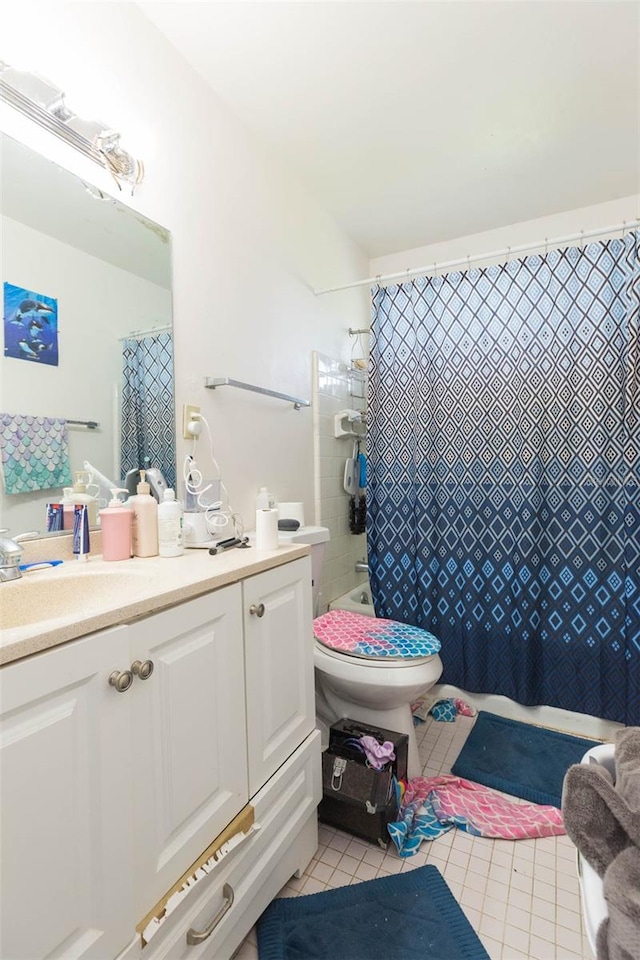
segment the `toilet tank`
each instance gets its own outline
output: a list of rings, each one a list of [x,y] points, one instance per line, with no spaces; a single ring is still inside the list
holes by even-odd
[[[278,542],[290,544],[307,544],[311,546],[313,613],[315,618],[318,609],[319,593],[319,588],[325,549],[325,544],[330,540],[330,534],[327,528],[319,526],[302,526],[296,531],[278,531]]]

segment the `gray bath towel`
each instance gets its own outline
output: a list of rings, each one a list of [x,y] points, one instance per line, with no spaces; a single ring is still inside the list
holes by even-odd
[[[622,851],[633,845],[640,847],[640,728],[634,727],[617,732],[615,751],[616,786],[606,768],[598,764],[580,764],[570,767],[564,779],[562,807],[565,829],[577,848],[600,876]]]
[[[564,780],[562,808],[565,830],[579,851],[601,877],[621,852],[631,845],[640,846],[640,814],[631,811],[625,801],[616,790],[606,769],[595,765],[575,765],[569,768]]]
[[[616,790],[623,798],[631,811],[638,813],[640,809],[640,727],[630,727],[617,732],[615,740],[615,765],[616,777],[615,784]]]
[[[604,877],[604,892],[608,907],[609,917],[600,926],[597,936],[597,952],[598,960],[638,960],[640,956],[640,850],[635,847],[628,847],[614,861],[607,870]]]
[[[604,880],[603,887],[609,916],[601,925],[597,934],[597,960],[640,960],[640,728],[634,727],[617,732],[614,756],[616,778],[615,783],[607,769],[599,764],[582,764],[569,767],[564,781],[562,806],[565,828],[578,850]]]

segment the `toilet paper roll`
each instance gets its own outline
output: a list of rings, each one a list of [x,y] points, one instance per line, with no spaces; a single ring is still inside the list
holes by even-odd
[[[277,509],[260,509],[256,511],[256,548],[259,550],[276,550],[278,546],[278,513]]]
[[[297,520],[300,524],[301,527],[305,525],[304,516],[304,504],[301,502],[285,502],[277,504],[278,518],[281,519],[290,519]]]

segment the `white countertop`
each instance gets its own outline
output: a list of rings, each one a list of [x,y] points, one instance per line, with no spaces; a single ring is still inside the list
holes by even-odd
[[[175,558],[132,559],[118,562],[106,562],[98,555],[82,565],[74,557],[56,568],[27,571],[20,580],[0,584],[0,604],[15,608],[17,604],[29,604],[29,611],[25,614],[34,621],[8,629],[0,629],[0,664],[8,663],[108,627],[137,619],[309,554],[310,548],[304,545],[278,547],[275,551],[259,551],[254,547],[244,550],[232,549],[211,557],[207,550],[186,550],[183,556]],[[97,587],[86,592],[81,602],[69,613],[70,578],[86,577]],[[59,599],[65,594],[63,610]]]

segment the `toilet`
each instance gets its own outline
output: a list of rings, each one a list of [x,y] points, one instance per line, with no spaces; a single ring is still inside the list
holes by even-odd
[[[411,702],[426,693],[440,678],[443,666],[438,652],[439,644],[433,637],[434,644],[420,642],[419,634],[430,637],[426,632],[344,611],[333,611],[334,621],[329,620],[332,630],[320,629],[328,622],[319,617],[317,629],[325,640],[314,637],[314,660],[316,684],[316,713],[321,728],[345,717],[374,726],[407,734],[409,739],[408,762],[408,775],[410,779],[421,774],[416,734],[410,707]],[[351,644],[353,649],[346,651],[349,645],[336,640],[335,634],[343,629],[338,616],[343,615],[344,627],[352,632],[357,623],[344,618],[354,617],[368,622],[368,626],[375,634],[377,625],[388,623],[402,632],[406,631],[416,637],[415,648],[403,641],[398,649],[390,653],[387,644]],[[325,545],[329,538],[329,531],[322,527],[300,527],[296,532],[279,532],[280,542],[309,544],[311,549],[314,617],[318,611],[319,588]]]

